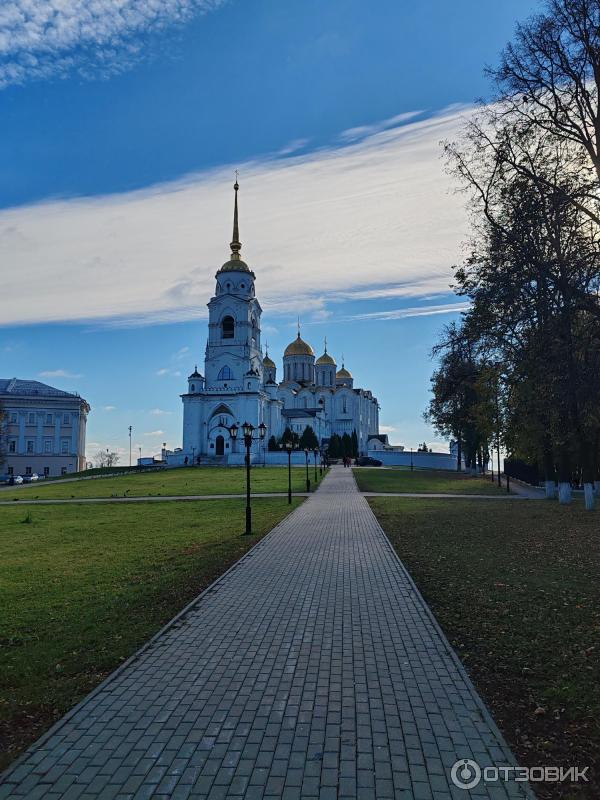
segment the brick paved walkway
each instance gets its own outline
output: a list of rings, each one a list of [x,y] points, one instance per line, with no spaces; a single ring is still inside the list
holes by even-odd
[[[512,757],[451,650],[354,483],[351,471],[334,467],[319,490],[147,646],[64,719],[4,776],[0,796],[53,799],[231,798],[332,798],[414,798],[418,800],[479,797],[500,798],[523,796],[523,786],[515,783],[480,786],[468,792],[452,787],[449,767],[459,758],[474,758],[481,766],[514,764]]]

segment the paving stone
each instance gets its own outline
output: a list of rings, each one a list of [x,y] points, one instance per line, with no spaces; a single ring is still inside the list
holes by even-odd
[[[445,639],[354,482],[351,470],[335,466],[317,491],[130,663],[116,674],[0,781],[0,798],[41,797],[50,800],[150,798],[212,800],[224,797],[341,800],[345,798],[444,800],[465,795],[450,780],[450,768],[460,758],[478,757],[482,764],[513,765],[515,761]],[[493,799],[530,797],[525,786],[515,784],[479,786],[469,796]]]

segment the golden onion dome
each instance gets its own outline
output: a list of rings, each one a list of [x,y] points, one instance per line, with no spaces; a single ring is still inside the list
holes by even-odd
[[[284,357],[291,356],[298,356],[305,355],[314,357],[315,354],[313,348],[300,337],[300,333],[298,333],[297,338],[287,346],[284,352]]]
[[[237,260],[233,258],[223,264],[221,268],[218,271],[218,273],[229,272],[245,272],[253,274],[252,272],[246,263],[238,257]]]
[[[351,373],[343,366],[342,367],[336,374],[336,378],[349,378],[351,379],[353,377]]]
[[[317,365],[331,365],[336,366],[335,359],[326,351],[319,357],[316,362]]]
[[[267,355],[265,355],[263,359],[263,366],[265,367],[272,368],[276,368],[276,366],[272,359]]]

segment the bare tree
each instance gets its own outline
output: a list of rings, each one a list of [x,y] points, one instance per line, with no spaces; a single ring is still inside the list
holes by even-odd
[[[98,468],[109,468],[117,465],[120,458],[119,454],[115,451],[103,450],[99,450],[94,457],[94,465]]]

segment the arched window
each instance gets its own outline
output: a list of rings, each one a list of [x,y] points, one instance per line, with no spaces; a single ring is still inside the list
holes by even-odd
[[[217,380],[229,380],[233,379],[233,374],[229,366],[225,365],[227,366],[222,367],[218,374]]]
[[[233,317],[229,316],[225,316],[222,321],[222,339],[234,338],[235,323]]]
[[[195,384],[191,384],[191,391],[194,392],[195,392]]]
[[[308,408],[308,397],[305,396],[304,399],[304,408]]]

